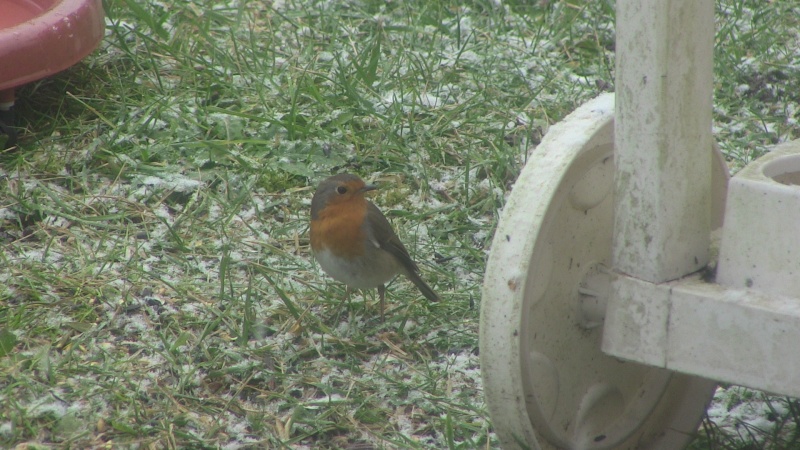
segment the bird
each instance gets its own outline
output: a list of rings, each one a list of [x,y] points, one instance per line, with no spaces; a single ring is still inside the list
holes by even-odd
[[[381,319],[384,320],[386,283],[399,274],[406,276],[429,301],[436,302],[440,298],[420,276],[418,267],[384,215],[372,202],[365,198],[365,193],[378,189],[374,184],[367,184],[357,175],[341,173],[327,178],[318,185],[311,202],[310,243],[315,259],[326,274],[347,286],[346,295],[348,299],[352,289],[370,289],[377,288],[380,300]]]

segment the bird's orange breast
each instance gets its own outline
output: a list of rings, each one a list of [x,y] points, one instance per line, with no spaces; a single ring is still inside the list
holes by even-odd
[[[312,249],[316,252],[326,249],[332,252],[337,256],[347,258],[357,257],[364,254],[365,236],[362,225],[366,217],[366,199],[363,203],[355,201],[327,205],[310,224],[310,235]]]

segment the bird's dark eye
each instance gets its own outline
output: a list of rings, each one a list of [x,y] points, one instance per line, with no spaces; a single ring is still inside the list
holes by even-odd
[[[341,194],[345,194],[347,191],[347,187],[345,186],[338,186],[336,189],[337,193]]]

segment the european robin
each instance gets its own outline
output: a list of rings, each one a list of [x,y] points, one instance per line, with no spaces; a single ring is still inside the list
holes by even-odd
[[[365,198],[364,193],[377,189],[375,185],[367,184],[359,177],[351,174],[339,174],[330,177],[321,182],[312,199],[310,233],[311,247],[320,266],[332,278],[345,284],[350,289],[378,289],[380,301],[381,317],[384,317],[385,284],[398,274],[402,274],[412,281],[429,301],[438,301],[439,297],[420,277],[418,268],[386,218],[374,204]]]

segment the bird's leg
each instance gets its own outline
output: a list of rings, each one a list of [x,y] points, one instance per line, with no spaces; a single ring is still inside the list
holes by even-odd
[[[343,303],[348,313],[349,320],[350,319],[352,319],[353,313],[351,301],[351,297],[353,290],[350,286],[346,286],[344,300],[343,298]]]
[[[386,289],[384,285],[379,285],[378,288],[379,297],[380,301],[380,305],[381,321],[384,322],[385,320],[385,314],[384,316],[385,308],[385,295]]]
[[[351,294],[353,290],[350,286],[346,286],[345,296],[343,300],[348,306],[349,309],[350,304],[350,300]]]

